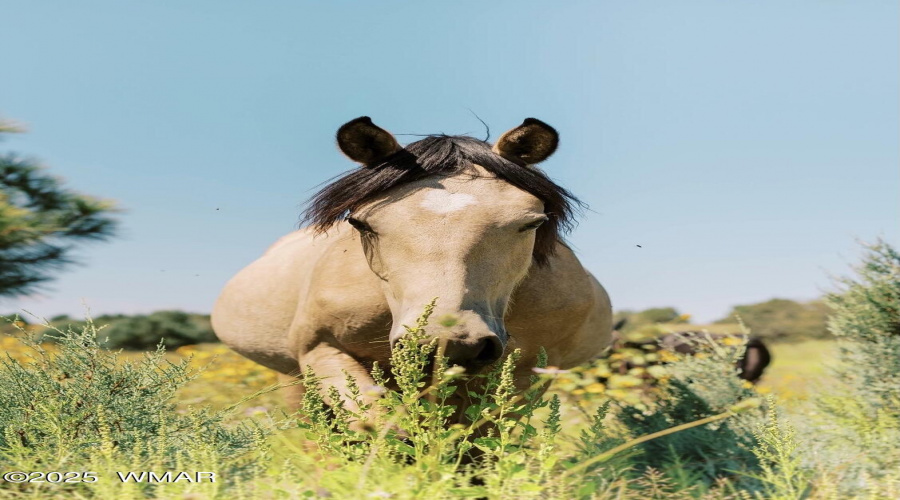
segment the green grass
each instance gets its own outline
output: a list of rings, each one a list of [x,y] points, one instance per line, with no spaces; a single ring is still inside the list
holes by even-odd
[[[835,383],[834,376],[831,372],[838,362],[837,342],[829,340],[809,340],[800,342],[768,344],[769,349],[772,354],[772,361],[756,389],[763,394],[772,394],[784,405],[793,406],[811,399]]]

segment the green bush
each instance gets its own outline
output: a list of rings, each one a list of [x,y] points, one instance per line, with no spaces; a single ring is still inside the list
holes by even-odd
[[[202,324],[197,321],[190,314],[180,311],[159,311],[146,316],[141,315],[128,317],[114,323],[101,332],[101,338],[105,338],[108,343],[109,347],[141,350],[155,347],[162,340],[168,348],[172,349],[185,345],[218,341],[216,337],[208,323]]]
[[[153,350],[163,341],[170,350],[186,345],[218,341],[211,327],[208,315],[193,314],[180,311],[159,311],[146,315],[103,315],[94,319],[93,323],[106,326],[98,329],[98,338],[103,346],[109,348],[135,350]],[[53,318],[50,323],[54,328],[64,329],[70,326],[76,329],[82,329],[87,325],[83,322],[74,322],[67,316]],[[53,327],[43,331],[53,336]]]
[[[20,361],[8,356],[0,359],[0,464],[8,471],[65,471],[92,470],[107,475],[103,484],[6,483],[0,491],[5,496],[10,492],[41,499],[66,487],[68,494],[93,492],[102,498],[95,488],[109,487],[113,470],[123,471],[207,470],[214,463],[222,478],[232,483],[254,475],[261,464],[246,458],[262,444],[263,433],[258,427],[245,425],[226,427],[222,423],[227,414],[199,410],[177,411],[173,398],[177,390],[194,377],[186,362],[174,364],[164,361],[162,348],[148,354],[139,362],[121,362],[117,353],[101,349],[96,341],[97,331],[89,321],[82,331],[56,331],[57,346],[47,348],[25,336],[21,339],[31,350],[30,360]],[[147,483],[132,484],[128,487],[138,488],[141,495],[153,496],[155,485]]]
[[[676,309],[672,307],[661,307],[659,308],[652,308],[637,312],[628,310],[617,311],[614,316],[614,322],[626,321],[620,330],[623,333],[633,332],[649,326],[662,323],[677,324],[688,323],[689,315],[682,314]]]
[[[864,487],[873,478],[893,477],[894,481],[900,480],[900,453],[897,446],[900,441],[900,253],[882,240],[875,244],[866,246],[861,264],[855,268],[857,277],[840,279],[841,290],[826,297],[833,313],[829,320],[829,329],[839,342],[841,363],[836,370],[835,377],[841,383],[831,387],[817,402],[828,417],[826,432],[817,438],[823,445],[823,454],[835,468],[843,471],[841,483],[854,488]]]
[[[753,335],[767,340],[782,341],[796,341],[813,338],[830,338],[826,325],[829,308],[823,301],[819,300],[802,303],[786,299],[775,298],[761,303],[735,306],[727,316],[715,323],[734,323],[737,317],[748,328]]]
[[[736,360],[743,355],[743,349],[724,348],[710,337],[699,336],[681,336],[698,355],[686,356],[680,355],[678,360],[665,365],[666,376],[654,403],[647,409],[644,404],[619,403],[618,419],[634,437],[649,434],[724,412],[743,401],[753,398],[756,394],[738,375],[735,365]],[[635,457],[634,463],[639,470],[676,471],[708,486],[714,483],[716,479],[733,475],[736,470],[755,474],[760,468],[753,448],[756,442],[753,432],[763,420],[763,414],[757,410],[744,412],[723,422],[697,427],[656,439],[641,445],[642,454]]]

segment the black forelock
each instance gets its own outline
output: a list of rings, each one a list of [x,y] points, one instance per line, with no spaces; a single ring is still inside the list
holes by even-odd
[[[538,265],[545,265],[564,235],[573,228],[575,212],[582,203],[568,191],[555,183],[538,169],[516,164],[495,153],[487,142],[467,136],[430,135],[409,145],[386,158],[379,164],[355,169],[340,176],[313,196],[301,216],[301,223],[307,223],[321,233],[344,218],[355,209],[392,188],[433,175],[447,175],[462,171],[476,164],[482,167],[497,177],[533,195],[542,201],[549,220],[538,228],[533,256]]]

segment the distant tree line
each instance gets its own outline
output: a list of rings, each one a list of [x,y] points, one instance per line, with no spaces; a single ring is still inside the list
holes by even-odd
[[[735,306],[727,316],[716,321],[711,325],[695,325],[697,330],[708,329],[714,333],[740,333],[739,321],[755,336],[772,341],[796,341],[808,339],[831,338],[827,326],[827,319],[830,309],[822,300],[803,302],[776,298],[767,301],[754,304]],[[637,311],[623,310],[616,313],[614,318],[616,322],[626,320],[620,331],[625,334],[646,332],[650,334],[667,329],[684,330],[691,317],[681,313],[674,307],[661,307]]]
[[[832,310],[821,300],[802,302],[776,298],[756,304],[735,306],[728,316],[715,322],[718,323],[735,323],[738,317],[751,331],[756,336],[777,341],[788,341],[815,338],[830,338],[831,336],[827,328],[827,319]]]
[[[641,311],[622,310],[618,311],[614,314],[614,323],[622,325],[619,330],[624,333],[636,332],[653,328],[654,325],[665,324],[681,324],[689,322],[690,316],[685,314],[681,314],[676,308],[670,307],[661,307],[659,308],[652,308]]]
[[[211,327],[209,315],[188,313],[181,311],[159,311],[146,315],[102,315],[92,319],[93,323],[99,327],[107,325],[98,332],[98,337],[103,346],[116,349],[143,350],[154,349],[162,340],[167,349],[173,349],[186,345],[218,341]],[[70,327],[78,331],[86,325],[84,321],[71,319],[66,314],[49,319],[50,326],[64,331]],[[52,341],[54,330],[41,325],[29,325],[26,319],[19,317],[20,325],[32,333]],[[13,333],[17,328],[9,322],[5,322],[0,329],[4,333]],[[7,315],[8,319],[16,315]]]
[[[800,302],[784,299],[772,299],[761,303],[735,306],[728,316],[709,325],[695,325],[690,323],[690,315],[680,313],[675,307],[652,308],[640,311],[621,310],[615,313],[615,321],[627,320],[621,330],[623,334],[639,334],[654,335],[664,333],[668,330],[682,331],[707,329],[712,333],[740,333],[737,316],[753,335],[769,341],[795,341],[830,337],[826,325],[829,308],[822,301]],[[209,315],[188,313],[181,311],[159,311],[144,315],[101,315],[92,320],[98,326],[109,325],[99,331],[99,336],[106,347],[139,350],[154,349],[162,339],[167,348],[173,349],[185,345],[218,341],[212,329]],[[61,329],[69,327],[81,329],[85,322],[62,315],[49,319],[50,326]],[[52,336],[53,330],[37,324],[28,324],[27,319],[20,317],[21,324],[32,333]],[[7,320],[0,325],[0,333],[12,333],[17,329]],[[13,319],[14,314],[4,316]]]

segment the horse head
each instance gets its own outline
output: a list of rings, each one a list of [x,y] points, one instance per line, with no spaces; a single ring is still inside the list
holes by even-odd
[[[503,322],[515,287],[527,274],[532,265],[544,265],[560,239],[560,232],[569,228],[574,198],[533,166],[549,157],[557,147],[558,135],[551,126],[532,118],[502,135],[494,145],[468,136],[432,135],[402,148],[391,133],[373,124],[367,116],[343,124],[336,135],[340,150],[361,166],[315,195],[305,216],[321,232],[336,224],[350,224],[356,231],[372,272],[379,278],[394,321],[388,337],[392,347],[407,331],[404,325],[414,325],[425,304],[438,297],[431,325],[426,330],[430,338],[437,337],[451,363],[475,372],[503,356],[510,338]]]

